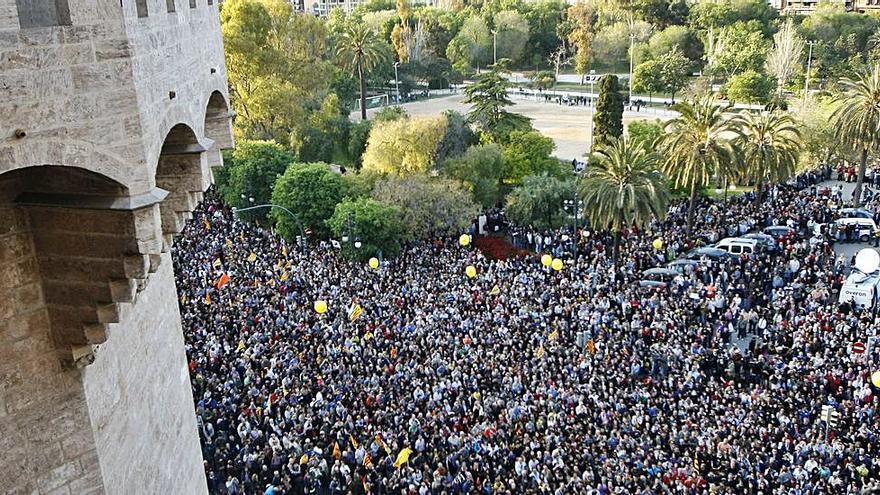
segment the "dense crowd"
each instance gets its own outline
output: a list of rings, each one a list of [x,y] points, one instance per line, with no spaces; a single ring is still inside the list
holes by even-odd
[[[210,492],[234,494],[529,494],[855,494],[878,480],[876,394],[868,376],[878,361],[876,347],[856,358],[849,347],[876,334],[876,314],[836,305],[836,295],[850,263],[835,256],[830,236],[811,235],[813,223],[828,223],[843,199],[819,194],[815,185],[832,173],[825,169],[772,189],[760,204],[746,196],[700,203],[692,236],[686,232],[686,203],[674,203],[667,219],[644,231],[625,231],[618,261],[612,259],[612,237],[594,231],[521,232],[567,261],[560,272],[544,266],[537,254],[494,261],[452,239],[410,245],[374,270],[366,263],[343,260],[330,245],[311,246],[306,254],[255,224],[239,221],[219,201],[208,197],[175,245],[175,261],[193,390]],[[781,240],[780,250],[717,262],[706,260],[687,268],[665,289],[639,287],[640,272],[666,263],[693,247],[734,233],[770,225],[790,225],[798,234]],[[823,404],[841,413],[833,429],[819,419]],[[328,301],[327,313],[316,313],[315,301]],[[478,269],[475,278],[464,275],[468,264]],[[364,311],[353,320],[354,304]]]

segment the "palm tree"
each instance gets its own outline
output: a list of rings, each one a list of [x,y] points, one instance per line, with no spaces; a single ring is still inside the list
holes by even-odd
[[[594,154],[595,163],[587,169],[580,185],[580,194],[583,199],[586,216],[594,227],[611,230],[615,234],[614,256],[615,262],[618,256],[621,230],[631,226],[643,227],[654,218],[661,219],[665,217],[671,197],[663,176],[658,170],[659,158],[655,153],[647,150],[643,142],[612,137],[609,142]]]
[[[856,207],[860,206],[861,197],[868,156],[870,152],[877,151],[880,146],[880,64],[876,64],[871,70],[860,73],[856,79],[844,78],[840,80],[841,92],[835,99],[836,107],[831,116],[831,121],[837,138],[855,150],[861,153],[859,172],[853,198]]]
[[[744,166],[744,175],[755,183],[756,195],[756,202],[761,202],[763,195],[763,186],[767,181],[781,182],[787,179],[795,173],[802,144],[800,131],[794,119],[787,113],[778,111],[755,113],[745,111],[736,116],[733,120],[739,131],[735,144]]]
[[[346,67],[356,72],[359,80],[360,92],[360,103],[362,120],[366,120],[366,73],[372,70],[385,60],[387,52],[382,49],[381,42],[374,31],[363,23],[354,23],[349,26],[341,37],[337,46],[336,55],[340,62]]]
[[[697,195],[700,188],[709,185],[713,176],[728,178],[736,173],[732,166],[735,162],[734,148],[729,138],[737,136],[736,124],[723,116],[725,108],[718,105],[715,97],[707,94],[692,101],[676,104],[672,108],[678,112],[679,116],[667,122],[665,127],[666,133],[659,140],[659,148],[663,156],[661,168],[665,174],[673,180],[676,188],[683,187],[688,188],[690,200],[687,219],[688,231],[692,229]]]

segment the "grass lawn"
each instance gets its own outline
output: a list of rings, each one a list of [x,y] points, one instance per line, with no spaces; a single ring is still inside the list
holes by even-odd
[[[727,191],[727,197],[737,196],[738,195],[753,191],[755,187],[749,186],[730,186],[735,188],[735,189]],[[714,199],[724,199],[725,195],[723,190],[720,192],[714,188],[707,188],[702,191],[703,194],[708,197]]]

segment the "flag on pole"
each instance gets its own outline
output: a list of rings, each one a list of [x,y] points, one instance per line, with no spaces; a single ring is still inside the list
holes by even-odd
[[[354,447],[352,448],[357,449],[359,446],[358,442],[354,439],[354,437],[350,434],[349,436],[350,444]]]
[[[586,345],[588,350],[591,354],[595,354],[596,352],[596,348],[595,343],[593,339],[589,339]]]
[[[206,230],[210,231],[211,229],[211,225],[207,219],[205,218],[203,218],[203,224]]]
[[[341,458],[341,451],[338,442],[336,442],[335,441],[332,455],[334,459],[338,459],[337,460]]]
[[[536,350],[535,355],[535,357],[540,358],[544,357],[545,354],[545,350],[543,345],[542,345]]]
[[[385,442],[384,442],[379,433],[377,433],[375,437],[377,444],[384,450],[389,454],[392,453],[390,449]]]
[[[285,270],[279,279],[282,283],[283,282],[287,280],[289,276],[289,273]]]
[[[222,262],[220,258],[216,258],[212,264],[212,266],[216,269],[218,269],[222,267]]]
[[[288,256],[288,253],[286,245],[282,245],[282,253],[285,258]]]
[[[240,340],[236,350],[238,352],[240,352],[245,349],[246,346],[244,341],[242,340]]]
[[[206,305],[210,305],[211,304],[211,300],[210,293],[206,293],[204,300],[204,301]]]
[[[496,285],[490,290],[489,295],[494,296],[496,296],[500,294],[500,289],[498,285]]]
[[[255,262],[257,258],[257,254],[255,252],[251,252],[251,253],[247,259],[250,262]]]
[[[363,311],[362,307],[358,304],[354,303],[348,308],[348,316],[351,322],[353,322],[358,319],[361,315]]]
[[[215,287],[218,289],[222,288],[222,287],[230,282],[230,277],[228,273],[224,272],[215,283]]]
[[[363,466],[367,469],[372,469],[373,465],[370,453],[367,453],[364,458],[363,462]]]
[[[548,338],[552,341],[557,339],[559,334],[558,331],[559,330],[555,330],[549,334]]]
[[[309,459],[309,455],[304,453],[301,457],[299,462],[301,465],[304,464],[308,463]]]
[[[394,464],[396,468],[400,469],[403,464],[407,463],[412,452],[412,449],[405,447],[400,451]]]
[[[231,239],[227,238],[224,243],[225,247],[232,247],[233,243],[233,242]]]

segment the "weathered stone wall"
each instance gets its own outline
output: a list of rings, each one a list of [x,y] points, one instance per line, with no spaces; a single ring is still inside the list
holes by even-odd
[[[206,491],[198,438],[194,435],[196,424],[179,315],[170,255],[165,253],[158,272],[152,274],[147,288],[137,296],[137,301],[118,323],[110,326],[108,340],[101,346],[94,363],[84,369],[83,379],[105,484],[109,493],[165,493],[198,494]]]
[[[41,278],[28,215],[23,209],[0,206],[0,265],[5,273],[0,279],[0,470],[3,474],[3,492],[12,494],[51,493],[76,494],[101,492],[103,485],[87,404],[78,369],[63,369],[50,334],[49,318],[41,288]]]
[[[0,472],[5,475],[4,493],[201,493],[206,492],[168,248],[175,233],[210,182],[209,166],[221,163],[219,149],[232,147],[218,2],[177,0],[171,13],[165,0],[67,0],[69,15],[61,25],[21,29],[15,0],[0,0],[0,269],[14,275],[0,279]],[[56,175],[61,170],[96,172],[96,190],[74,173]]]

